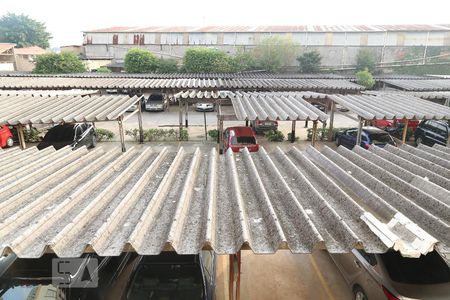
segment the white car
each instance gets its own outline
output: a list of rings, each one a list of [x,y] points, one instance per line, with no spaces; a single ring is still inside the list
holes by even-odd
[[[215,110],[214,103],[197,103],[193,106],[195,106],[195,110],[201,112],[207,112],[207,111],[211,112]]]

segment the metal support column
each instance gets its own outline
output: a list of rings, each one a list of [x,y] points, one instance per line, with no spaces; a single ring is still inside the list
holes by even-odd
[[[182,131],[183,123],[182,106],[181,99],[179,99],[179,140],[181,140]]]
[[[407,119],[404,119],[405,121],[402,134],[402,143],[405,144],[406,142],[407,133],[408,129],[408,123],[409,123]]]
[[[123,116],[120,116],[118,120],[119,130],[120,139],[121,143],[122,152],[126,152],[125,141],[125,137],[123,125]]]
[[[185,106],[185,124],[187,130],[188,127],[188,102],[186,99]]]
[[[306,119],[304,128],[308,128],[308,119],[307,121]]]
[[[142,144],[144,143],[144,135],[143,128],[142,115],[142,111],[141,102],[139,99],[138,106],[138,117],[139,135],[139,143]]]
[[[241,263],[241,251],[240,251],[235,254],[229,256],[229,299],[232,300],[240,300],[240,285]]]
[[[328,135],[328,141],[331,142],[333,138],[333,134],[334,118],[335,106],[335,102],[333,101],[331,101],[331,108],[330,119]]]
[[[312,138],[311,143],[313,147],[315,147],[317,136],[317,122],[318,122],[316,119],[314,122],[313,120],[312,136]]]
[[[291,143],[294,143],[295,141],[295,134],[296,124],[296,120],[293,120],[292,122],[291,137]]]
[[[249,121],[247,119],[245,122],[245,126],[248,127],[249,125]]]
[[[358,126],[357,135],[356,145],[360,146],[361,144],[362,127],[364,120],[360,117],[358,117],[358,124],[359,122]]]
[[[23,131],[23,125],[19,124],[16,128],[17,128],[18,137],[19,141],[19,145],[22,150],[26,149],[26,144]]]
[[[206,114],[206,113],[204,110],[204,121],[205,137],[206,142],[208,138],[207,129]]]

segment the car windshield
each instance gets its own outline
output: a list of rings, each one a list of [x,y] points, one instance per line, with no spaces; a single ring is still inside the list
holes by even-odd
[[[433,124],[435,128],[435,132],[440,135],[444,136],[448,135],[447,134],[446,126],[442,124],[436,122],[436,123]]]
[[[374,133],[370,134],[370,138],[373,144],[384,144],[388,143],[389,144],[393,144],[393,141],[389,134],[385,133],[379,133],[373,134]]]
[[[445,262],[439,255],[437,252],[432,252],[419,258],[408,258],[402,257],[400,253],[396,251],[391,251],[381,255],[382,259],[390,277],[394,281],[399,283],[424,285],[427,284],[433,284],[446,283],[450,282],[450,269]]]
[[[204,295],[203,279],[199,265],[193,264],[142,264],[137,270],[129,292],[126,298],[131,300],[146,299],[203,299]]]
[[[75,135],[75,131],[73,125],[57,125],[49,130],[46,135],[45,135],[43,140],[46,141],[71,141],[73,140]]]
[[[231,144],[234,145],[245,145],[256,144],[256,141],[254,137],[250,136],[239,136],[237,137],[235,136],[231,138]]]

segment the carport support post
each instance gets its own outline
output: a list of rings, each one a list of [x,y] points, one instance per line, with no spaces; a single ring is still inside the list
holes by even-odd
[[[181,99],[179,99],[179,140],[181,140],[181,134],[183,125],[183,121],[182,118],[183,118],[182,113],[182,106]]]
[[[360,116],[358,119],[359,121],[357,133],[357,136],[356,145],[360,146],[361,144],[361,139],[362,131],[363,121],[364,121]]]
[[[240,284],[241,262],[241,251],[239,251],[235,254],[233,254],[229,256],[229,299],[232,300],[239,300],[240,298]]]
[[[141,102],[139,99],[138,105],[138,109],[139,109],[138,113],[138,117],[139,133],[139,140],[140,144],[143,144],[144,140],[143,126],[142,117],[142,113]]]
[[[292,122],[291,137],[291,143],[294,143],[295,141],[295,134],[296,124],[296,120],[293,120]]]
[[[19,124],[18,126],[17,124],[17,130],[19,142],[20,147],[22,150],[26,149],[26,144],[23,131],[23,125]]]
[[[187,129],[188,127],[188,102],[186,99],[185,106],[185,125]]]
[[[409,123],[407,119],[403,119],[405,120],[405,123],[402,134],[402,143],[405,144],[406,142],[407,133],[408,129],[408,123]]]
[[[125,141],[125,137],[123,125],[123,116],[120,116],[118,120],[119,130],[120,139],[121,143],[122,152],[126,152]]]
[[[333,101],[331,101],[331,106],[330,121],[328,135],[328,141],[330,141],[331,142],[333,138],[333,130],[334,120],[335,102]]]
[[[317,136],[317,123],[318,121],[316,120],[314,121],[313,122],[312,134],[312,138],[311,142],[313,147],[315,147]]]

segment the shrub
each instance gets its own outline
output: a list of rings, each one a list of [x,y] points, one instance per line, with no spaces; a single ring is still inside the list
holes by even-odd
[[[42,141],[43,137],[41,135],[42,131],[32,127],[31,129],[25,129],[23,130],[24,138],[26,143],[36,143]]]
[[[293,133],[289,132],[287,136],[287,140],[290,141],[291,141],[291,134]],[[295,141],[299,141],[299,136],[296,135],[295,137]]]
[[[52,53],[40,55],[36,57],[36,65],[32,73],[41,74],[56,74],[75,73],[79,73],[87,71],[84,64],[79,57],[72,53],[66,52],[58,54]]]
[[[124,68],[126,72],[131,73],[148,73],[155,72],[158,66],[157,59],[150,51],[143,49],[138,48],[134,48],[129,50],[125,56],[124,63]]]
[[[199,73],[204,72],[231,72],[231,58],[225,52],[216,49],[204,48],[192,48],[187,50],[184,56],[183,60],[184,68],[183,68],[185,72]]]
[[[359,51],[357,56],[356,59],[356,69],[357,71],[361,71],[366,69],[370,72],[373,73],[375,70],[375,59],[374,55],[372,51],[363,49]]]
[[[274,35],[262,39],[255,47],[253,51],[254,56],[258,67],[267,71],[272,72],[279,72],[284,68],[290,66],[292,61],[296,58],[296,50],[297,44],[293,42],[292,38],[288,36],[282,36]]]
[[[267,137],[268,141],[275,142],[280,142],[284,141],[285,137],[283,133],[281,131],[277,130],[271,130],[267,132],[266,132],[265,136]]]
[[[300,72],[303,73],[314,73],[319,71],[321,63],[321,56],[319,52],[315,50],[307,52],[306,52],[296,58],[299,63]]]
[[[111,73],[112,71],[108,68],[104,66],[97,68],[96,71],[98,73]]]
[[[322,141],[327,140],[328,140],[328,135],[329,129],[328,127],[324,128],[323,127],[317,129],[317,136],[316,140]],[[342,131],[350,128],[333,128],[332,133],[332,140],[333,142],[335,140],[335,136],[338,131]],[[312,128],[308,128],[307,131],[307,140],[310,141],[312,140]]]
[[[125,135],[132,137],[135,141],[139,141],[139,129],[135,128],[133,129],[129,129],[125,130]]]
[[[174,129],[149,129],[144,131],[144,140],[149,142],[164,141],[178,141],[178,131]],[[139,141],[139,129],[135,128],[134,129],[126,130],[125,133],[128,136],[132,137],[135,141]],[[186,129],[181,129],[181,138],[180,140],[184,141],[188,141],[188,133]]]
[[[111,141],[114,137],[115,136],[113,132],[109,130],[100,128],[98,128],[96,129],[97,137],[97,141],[101,142],[102,141]]]
[[[360,71],[356,73],[357,81],[358,84],[363,86],[368,89],[371,89],[375,84],[375,80],[370,72],[369,72],[367,68],[362,71]]]
[[[178,65],[177,60],[173,59],[165,59],[161,58],[157,60],[157,72],[162,73],[174,73],[178,71]]]
[[[213,139],[217,139],[218,135],[219,135],[219,131],[217,129],[213,129],[208,131],[208,136],[209,136]]]
[[[187,129],[181,129],[180,136],[180,141],[188,141],[189,139],[189,134]]]

